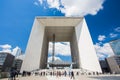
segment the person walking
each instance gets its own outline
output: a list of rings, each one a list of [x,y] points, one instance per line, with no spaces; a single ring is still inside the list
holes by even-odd
[[[72,78],[75,79],[73,70],[71,73],[71,80]]]
[[[64,74],[66,78],[67,73],[66,70],[64,73]]]
[[[16,70],[13,68],[11,68],[10,73],[10,80],[16,80]]]

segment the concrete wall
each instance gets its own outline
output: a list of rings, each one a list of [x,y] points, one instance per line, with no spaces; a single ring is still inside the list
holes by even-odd
[[[92,41],[88,28],[86,22],[84,18],[76,27],[76,29],[75,29],[77,41],[79,50],[80,64],[81,68],[91,71],[96,71],[101,72],[100,63],[99,65],[98,59],[96,55],[96,54]]]
[[[70,42],[71,52],[72,62],[76,63],[74,65],[73,63],[73,68],[78,68],[76,69],[80,68],[80,64],[79,53],[77,40],[75,32],[75,30],[74,30],[72,38]]]
[[[40,60],[42,51],[42,47],[44,36],[45,27],[38,22],[37,19],[35,19],[32,29],[28,43],[26,50],[25,54],[26,52],[25,58],[22,65],[21,71],[25,70],[28,71],[39,69],[40,65]]]
[[[49,44],[46,33],[44,34],[44,38],[42,46],[42,51],[40,59],[40,69],[45,69],[47,66],[48,53],[48,44]]]
[[[108,58],[107,59],[107,60],[111,73],[120,73],[120,68],[115,59],[116,57],[117,56],[112,56]]]

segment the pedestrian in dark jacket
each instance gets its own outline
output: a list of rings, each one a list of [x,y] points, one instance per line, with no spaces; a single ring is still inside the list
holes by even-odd
[[[73,70],[71,73],[71,80],[72,78],[75,79]]]

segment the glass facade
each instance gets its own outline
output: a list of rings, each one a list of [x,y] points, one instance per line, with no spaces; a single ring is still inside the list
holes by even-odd
[[[14,59],[14,56],[10,54],[12,53],[10,53],[4,52],[0,52],[0,71],[5,72],[11,71],[10,70],[11,66],[12,67]]]
[[[120,55],[120,39],[116,40],[110,42],[111,48],[112,48],[115,55]]]
[[[0,65],[4,65],[3,64],[5,60],[7,55],[5,54],[0,54]]]

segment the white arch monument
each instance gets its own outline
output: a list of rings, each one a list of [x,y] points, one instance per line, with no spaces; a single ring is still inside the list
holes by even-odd
[[[94,48],[93,44],[88,28],[84,17],[36,17],[34,21],[34,22],[30,36],[26,50],[25,58],[23,62],[23,64],[21,70],[31,71],[34,70],[38,69],[42,69],[46,68],[47,64],[48,46],[49,41],[52,41],[52,37],[54,33],[56,36],[55,41],[67,41],[67,42],[69,41],[71,45],[71,51],[72,61],[76,63],[74,66],[74,68],[81,69],[79,68],[85,69],[90,71],[94,71],[101,72],[101,70],[98,59],[96,55],[96,52]]]

